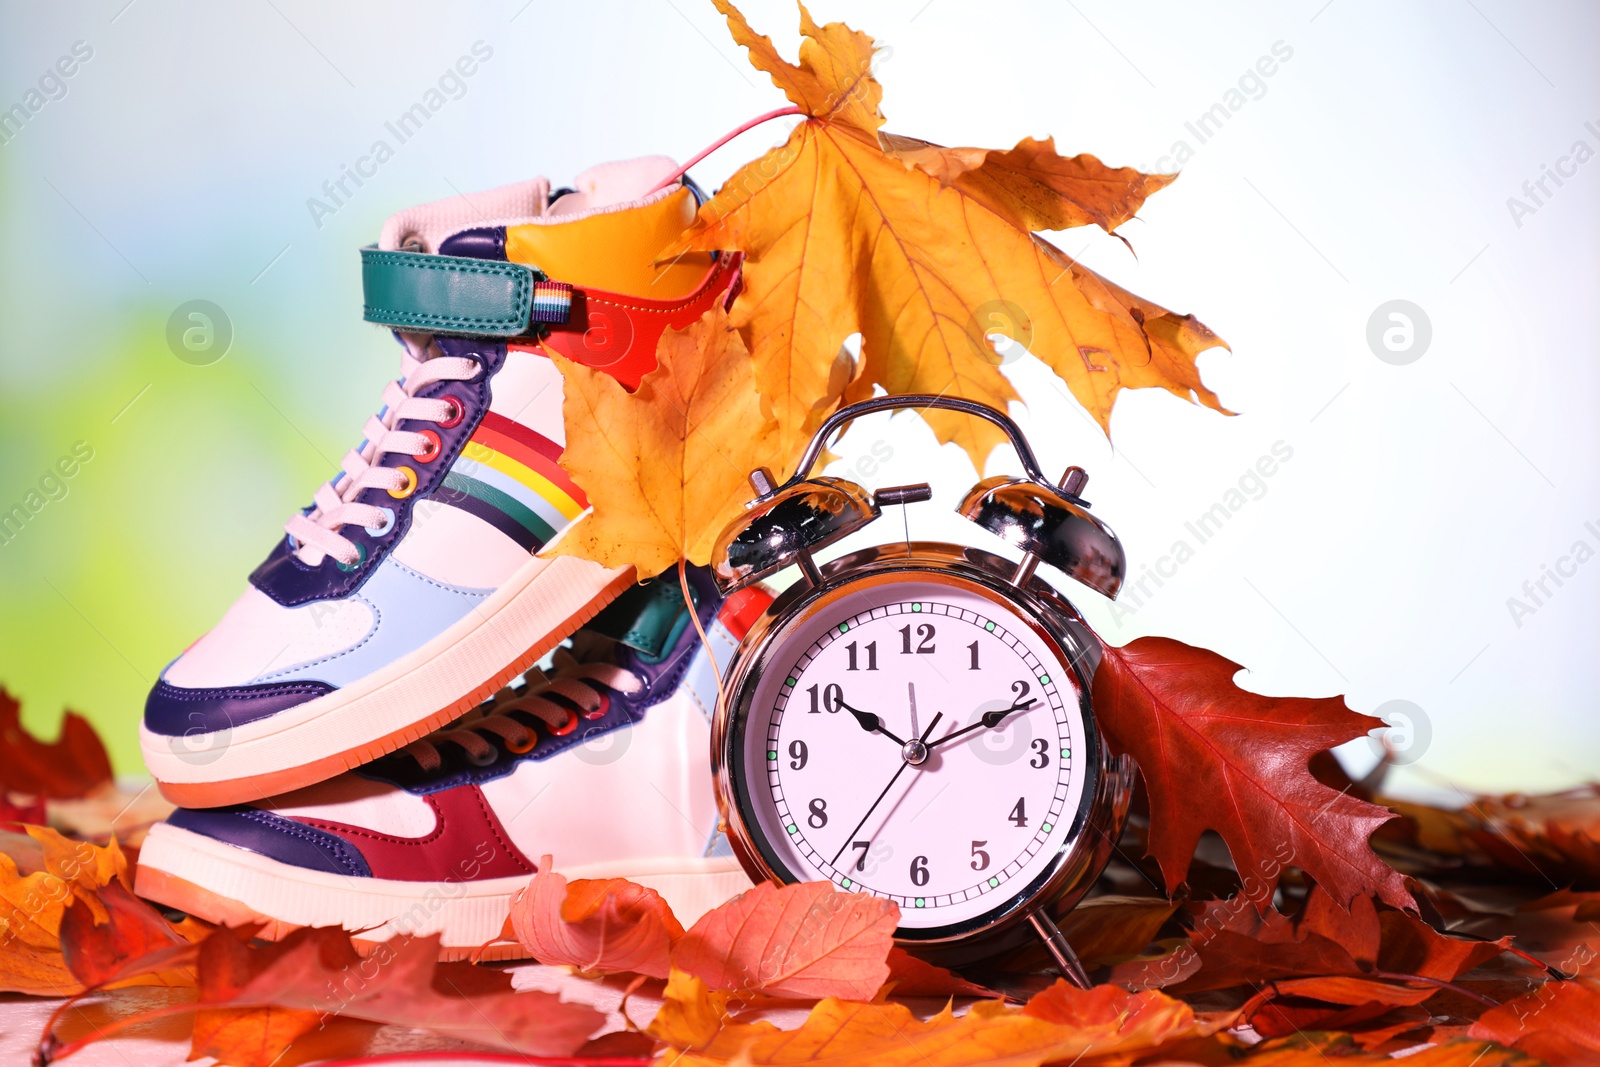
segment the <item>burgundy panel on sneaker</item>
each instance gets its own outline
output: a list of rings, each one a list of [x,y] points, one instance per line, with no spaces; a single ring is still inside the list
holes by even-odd
[[[422,798],[434,809],[437,821],[434,831],[420,838],[403,838],[352,825],[315,819],[300,819],[296,821],[339,838],[354,846],[365,860],[373,877],[406,881],[464,881],[533,874],[537,869],[513,843],[476,784],[455,789],[426,795]]]

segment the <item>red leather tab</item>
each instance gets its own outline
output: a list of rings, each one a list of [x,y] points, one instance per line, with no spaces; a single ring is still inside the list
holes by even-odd
[[[374,877],[407,881],[459,882],[534,873],[537,867],[518,850],[476,784],[465,784],[422,797],[435,811],[437,822],[434,831],[420,838],[403,838],[352,825],[320,820],[301,820],[306,824],[339,837],[356,847],[366,860]]]
[[[681,329],[702,317],[720,299],[730,300],[739,275],[740,254],[724,254],[714,263],[697,290],[681,300],[659,301],[585,288],[574,289],[571,317],[565,324],[553,324],[544,339],[535,345],[512,344],[514,350],[550,350],[581,364],[609,372],[629,391],[635,390],[646,373],[655,368],[657,345],[666,328]]]

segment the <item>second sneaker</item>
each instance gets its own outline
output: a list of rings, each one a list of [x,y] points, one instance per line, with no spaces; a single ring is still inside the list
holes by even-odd
[[[710,719],[717,695],[715,667],[727,667],[738,638],[771,598],[752,589],[719,606],[703,571],[695,578],[694,595],[712,647],[701,644],[673,575],[628,592],[557,655],[552,673],[500,694],[485,708],[366,767],[270,801],[222,809],[180,810],[153,828],[140,849],[136,892],[206,920],[231,925],[264,922],[263,936],[277,938],[300,926],[343,926],[369,945],[399,935],[440,934],[445,957],[462,958],[499,935],[515,893],[526,887],[542,855],[550,854],[567,877],[627,878],[659,891],[685,925],[750,884],[719,830],[709,762]],[[495,955],[518,955],[514,945]]]

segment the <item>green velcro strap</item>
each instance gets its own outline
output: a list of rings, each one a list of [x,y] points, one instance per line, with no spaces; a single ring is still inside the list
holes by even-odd
[[[657,660],[674,645],[689,621],[681,589],[675,574],[669,578],[655,578],[630,588],[594,617],[585,627],[639,651],[648,660]]]
[[[361,249],[365,321],[412,331],[507,337],[527,333],[536,284],[546,279],[542,272],[521,264],[478,259],[366,248]]]

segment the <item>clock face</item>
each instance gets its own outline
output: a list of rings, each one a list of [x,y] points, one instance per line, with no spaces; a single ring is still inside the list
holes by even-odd
[[[776,873],[793,881],[829,880],[842,889],[893,898],[901,909],[902,932],[970,928],[979,919],[1004,908],[1053,870],[1074,841],[1091,756],[1075,675],[1057,647],[1004,599],[964,584],[900,578],[846,587],[772,637],[752,694],[735,705],[749,710],[734,735],[731,767],[744,823]]]

